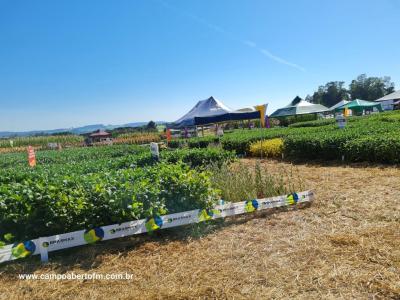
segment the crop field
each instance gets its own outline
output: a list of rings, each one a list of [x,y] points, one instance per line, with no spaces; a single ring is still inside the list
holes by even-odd
[[[19,148],[30,146],[41,147],[47,147],[48,143],[60,143],[66,146],[77,146],[83,142],[83,137],[76,135],[59,135],[55,136],[48,136],[26,137],[20,137],[4,139],[0,139],[0,150],[5,149],[10,149],[13,147],[18,148],[15,150],[19,150]]]
[[[27,166],[26,155],[21,153],[6,154],[0,155],[0,240],[3,244],[56,234],[139,219],[201,208],[211,208],[222,197],[229,194],[229,201],[251,200],[258,196],[268,196],[284,194],[297,188],[291,183],[284,184],[280,178],[272,178],[258,170],[257,184],[251,184],[256,180],[250,172],[233,172],[227,164],[235,159],[235,153],[216,148],[165,150],[161,152],[160,161],[156,162],[151,156],[148,147],[122,145],[120,146],[68,149],[61,151],[39,151],[37,157],[37,165],[34,169]],[[242,182],[245,177],[248,182]]]
[[[282,138],[284,144],[283,153],[286,158],[293,160],[307,160],[311,159],[330,160],[341,160],[343,155],[344,160],[353,162],[362,161],[367,161],[385,163],[400,163],[400,112],[392,112],[390,113],[384,113],[367,117],[355,117],[350,119],[345,129],[339,129],[333,120],[328,120],[314,121],[294,124],[294,126],[287,128],[274,128],[266,130],[256,130],[249,132],[245,130],[234,132],[223,137],[221,141],[223,148],[229,150],[234,150],[240,154],[245,154],[250,152],[250,146],[252,142],[277,138]]]
[[[17,299],[28,297],[38,299],[74,299],[79,298],[102,299],[106,297],[117,299],[205,299],[209,298],[226,299],[264,299],[268,298],[327,299],[349,298],[366,299],[398,299],[400,295],[400,230],[399,225],[400,215],[398,201],[400,171],[393,167],[358,165],[341,166],[334,163],[330,165],[306,164],[293,165],[283,162],[264,160],[259,165],[262,170],[267,170],[272,175],[280,175],[283,169],[291,169],[302,177],[306,186],[315,190],[317,198],[311,208],[264,213],[249,217],[237,217],[199,227],[192,226],[159,232],[152,236],[133,237],[53,254],[49,265],[43,266],[36,260],[25,260],[18,263],[0,266],[0,299]],[[135,275],[133,280],[123,281],[32,281],[17,280],[16,273],[38,273],[112,273],[127,272]],[[251,159],[239,162],[242,169],[246,166],[253,170],[259,161]]]
[[[299,160],[343,160],[350,162],[366,161],[393,164],[400,162],[400,111],[389,112],[377,114],[365,117],[350,117],[346,129],[339,129],[333,119],[296,123],[287,128],[255,129],[251,130],[245,129],[239,130],[226,134],[220,139],[212,136],[203,138],[190,139],[186,142],[182,140],[177,140],[173,142],[171,147],[178,147],[183,144],[189,147],[206,147],[210,144],[220,143],[223,149],[233,151],[240,155],[251,155],[251,144],[259,141],[279,138],[283,140],[282,154],[286,159],[294,161]]]
[[[80,147],[84,145],[84,137],[80,135],[74,135],[69,135],[40,136],[5,138],[0,139],[0,153],[22,152],[26,151],[26,146],[32,146],[37,149],[47,149],[49,143],[55,143],[59,144],[63,147]],[[154,132],[135,132],[131,133],[116,134],[112,142],[117,145],[123,144],[134,145],[147,144],[151,142],[158,142],[165,138],[162,133]]]
[[[113,144],[145,144],[153,142],[160,142],[162,138],[162,135],[157,133],[143,133],[139,134],[123,134],[113,139]]]
[[[132,141],[111,146],[64,149],[60,151],[36,151],[37,167],[28,167],[26,153],[0,153],[0,246],[34,238],[201,208],[210,208],[221,199],[233,202],[286,194],[296,191],[312,189],[317,193],[315,202],[305,209],[279,209],[266,213],[258,213],[251,217],[236,217],[118,240],[52,253],[49,265],[41,266],[36,256],[0,266],[0,298],[16,299],[28,296],[40,299],[71,299],[84,297],[96,299],[111,297],[119,299],[140,298],[154,299],[243,298],[259,299],[272,298],[400,298],[400,213],[398,200],[400,172],[393,164],[400,163],[400,115],[396,112],[349,119],[346,129],[338,129],[332,120],[311,121],[294,124],[287,128],[236,130],[223,136],[173,140],[167,149],[161,148],[159,161],[152,159],[148,146],[135,145],[143,141],[160,140],[159,134],[121,136]],[[109,273],[129,272],[135,275],[133,281],[83,281],[44,282],[18,280],[16,273],[88,272]],[[270,157],[274,160],[242,158],[246,156]]]
[[[288,127],[264,129],[240,129],[226,134],[220,138],[213,135],[186,139],[175,139],[167,143],[170,149],[182,148],[206,148],[213,145],[220,145],[224,150],[235,151],[237,155],[252,156],[251,145],[257,142],[278,138],[282,139],[283,146],[280,153],[273,153],[276,157],[280,156],[293,161],[300,160],[344,160],[348,162],[366,161],[391,164],[400,163],[400,112],[394,111],[366,116],[348,118],[348,123],[345,129],[338,129],[334,119],[327,119],[294,123]],[[26,146],[30,145],[40,149],[46,147],[48,143],[54,142],[69,146],[78,146],[82,144],[84,138],[80,136],[49,136],[45,137],[30,137],[13,139],[13,149],[10,143],[10,139],[0,139],[0,153],[17,152],[26,151]],[[157,132],[138,132],[121,134],[114,138],[113,144],[124,145],[147,144],[151,142],[165,141],[165,135]]]

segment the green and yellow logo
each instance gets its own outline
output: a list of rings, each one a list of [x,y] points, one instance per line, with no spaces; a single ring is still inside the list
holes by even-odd
[[[104,237],[104,231],[102,228],[98,227],[84,231],[84,240],[89,244],[95,243],[102,240]]]
[[[293,194],[289,194],[286,199],[286,204],[291,205],[297,204],[297,203],[299,199],[299,197],[297,193],[291,193]]]
[[[24,258],[31,255],[35,252],[36,246],[33,241],[25,241],[27,242],[18,243],[13,246],[11,250],[11,253],[13,257],[18,258]]]
[[[216,216],[220,215],[220,211],[216,209],[204,209],[200,211],[198,215],[198,219],[200,222],[210,220],[214,218]]]
[[[246,201],[245,206],[245,211],[249,213],[252,212],[256,211],[258,209],[259,205],[258,201],[254,199],[255,200],[250,200]]]
[[[157,230],[161,228],[163,224],[163,221],[161,217],[157,216],[151,218],[148,218],[146,221],[145,226],[148,232],[151,232]]]

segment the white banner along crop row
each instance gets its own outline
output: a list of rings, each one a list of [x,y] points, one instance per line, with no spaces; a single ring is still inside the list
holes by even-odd
[[[0,249],[0,263],[40,254],[42,261],[47,261],[48,256],[48,252],[99,242],[148,232],[216,219],[273,208],[286,206],[290,206],[306,202],[311,202],[313,199],[313,191],[304,191],[297,193],[292,193],[288,195],[230,203],[218,205],[211,209],[199,209],[178,213],[160,216],[117,224],[98,227],[86,230],[82,230],[45,237],[40,238],[5,246]]]

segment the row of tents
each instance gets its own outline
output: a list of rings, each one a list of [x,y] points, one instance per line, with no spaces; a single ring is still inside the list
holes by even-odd
[[[220,101],[210,96],[209,98],[198,102],[191,110],[179,119],[172,123],[167,124],[167,128],[184,128],[231,121],[259,119],[263,122],[265,119],[266,105],[246,108],[237,110],[233,110],[229,108]],[[381,103],[356,99],[358,100],[349,101],[343,100],[333,106],[328,108],[320,104],[315,104],[304,100],[298,96],[286,106],[275,111],[268,117],[275,118],[284,117],[288,116],[334,112],[339,112],[345,110],[346,108],[356,112],[361,112],[365,110],[373,110],[375,107],[378,111],[382,111]]]
[[[364,110],[372,110],[375,108],[379,111],[383,111],[380,103],[362,100],[357,99],[352,101],[343,100],[333,106],[328,108],[320,104],[315,104],[304,100],[297,96],[293,101],[286,106],[282,108],[277,110],[269,116],[272,117],[281,117],[297,115],[312,114],[318,113],[337,112],[343,111],[345,109],[349,109],[356,112],[361,112]]]

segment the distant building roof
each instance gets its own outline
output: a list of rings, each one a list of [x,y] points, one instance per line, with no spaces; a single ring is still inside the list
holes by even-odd
[[[383,97],[376,100],[374,101],[378,101],[395,100],[400,99],[400,90],[399,90],[397,91],[396,91]]]
[[[101,131],[101,130],[97,132],[95,132],[89,135],[91,137],[106,137],[111,135],[112,134],[105,131]]]

